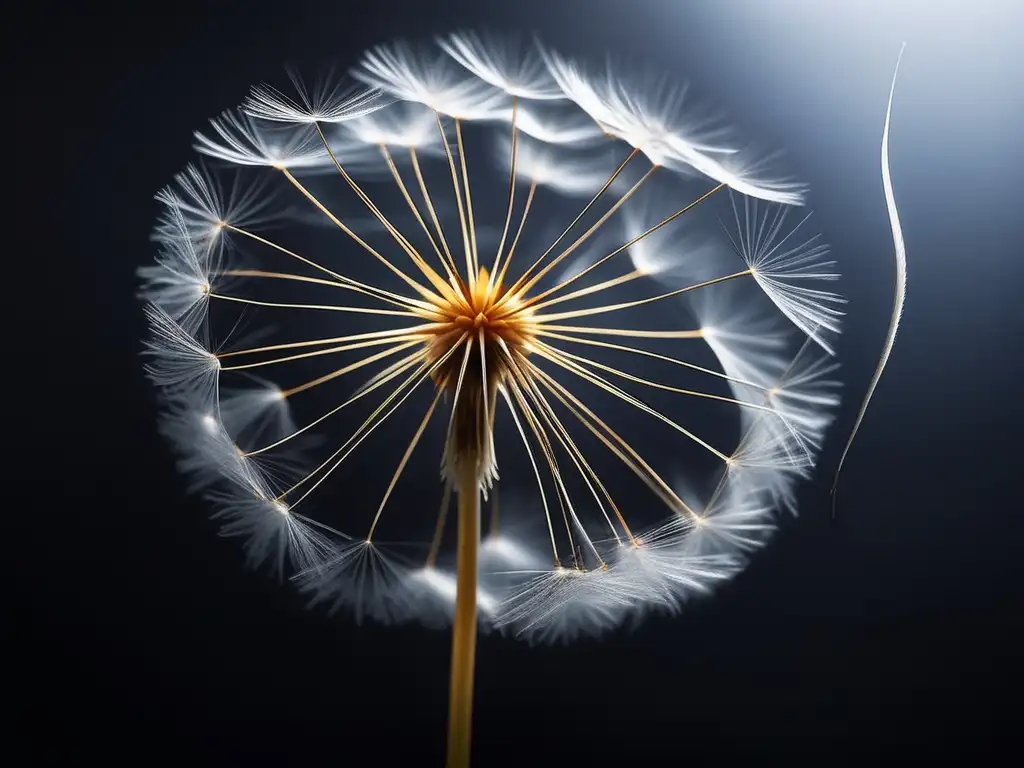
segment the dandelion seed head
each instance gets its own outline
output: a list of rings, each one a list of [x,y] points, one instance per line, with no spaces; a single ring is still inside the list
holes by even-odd
[[[840,325],[842,298],[819,285],[838,277],[826,248],[786,211],[807,193],[720,125],[681,82],[589,67],[546,49],[459,31],[427,47],[395,42],[370,49],[352,71],[354,84],[329,76],[308,84],[292,73],[289,90],[258,84],[239,109],[224,112],[195,135],[195,149],[212,162],[191,164],[157,195],[163,208],[153,232],[157,259],[138,271],[147,322],[146,371],[162,396],[161,430],[175,448],[180,471],[209,504],[225,535],[243,539],[248,562],[292,579],[311,604],[356,620],[456,625],[460,593],[474,596],[480,624],[536,644],[597,636],[654,612],[675,613],[733,576],[774,533],[779,511],[795,509],[796,489],[812,472],[839,399],[829,350]],[[481,505],[479,542],[458,544],[452,534],[469,487]],[[714,226],[717,203],[728,205],[724,234]],[[665,479],[685,465],[686,482]],[[388,467],[384,481],[365,466]]]

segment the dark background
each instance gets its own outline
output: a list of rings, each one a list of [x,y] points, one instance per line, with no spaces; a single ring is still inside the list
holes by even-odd
[[[62,221],[16,222],[22,253],[44,256],[58,229],[65,248],[32,268],[58,291],[30,305],[50,334],[39,375],[24,375],[48,417],[32,418],[29,465],[9,495],[15,518],[30,518],[39,538],[14,539],[18,609],[13,631],[28,642],[14,669],[19,713],[51,734],[37,748],[69,750],[77,758],[150,760],[175,753],[196,759],[431,765],[442,760],[449,639],[443,632],[363,626],[305,610],[290,588],[244,570],[238,542],[219,539],[202,506],[184,497],[168,451],[153,433],[154,409],[137,357],[143,327],[134,292],[134,267],[150,257],[147,235],[157,208],[151,197],[190,157],[190,132],[289,61],[309,69],[332,60],[345,67],[373,43],[483,25],[540,32],[552,45],[595,56],[611,50],[651,59],[715,93],[730,116],[789,150],[844,272],[841,291],[851,299],[848,329],[839,346],[848,393],[840,423],[829,435],[819,480],[801,490],[802,512],[736,581],[676,619],[660,618],[602,641],[539,650],[490,636],[479,645],[475,737],[476,765],[550,765],[595,760],[657,765],[734,755],[824,754],[831,763],[856,754],[989,753],[1013,732],[1021,639],[1020,362],[1021,196],[1021,60],[1012,40],[1024,28],[1014,3],[909,3],[888,17],[879,3],[697,3],[596,1],[285,3],[223,1],[61,15],[19,48],[17,121],[27,138],[12,148],[18,166],[62,147],[65,202]],[[911,265],[907,310],[897,348],[846,468],[838,524],[828,525],[827,484],[883,339],[891,292],[891,246],[878,170],[878,148],[891,70],[902,39],[909,43],[896,98],[890,156]],[[22,198],[16,212],[40,213]],[[14,403],[15,424],[30,410]]]

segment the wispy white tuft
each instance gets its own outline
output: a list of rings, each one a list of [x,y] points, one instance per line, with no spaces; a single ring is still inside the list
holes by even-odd
[[[200,248],[211,248],[222,240],[225,223],[248,230],[261,228],[281,218],[281,205],[264,177],[232,174],[229,185],[202,164],[189,164],[183,172],[175,175],[174,182],[158,192],[155,198],[166,206],[167,214],[159,221],[153,237],[159,242],[177,243],[186,236]],[[176,221],[169,218],[170,214],[181,218],[185,225],[184,233]]]
[[[676,229],[662,228],[634,242],[627,251],[634,269],[647,275],[668,279],[687,270],[689,262],[694,254],[685,241],[685,236]],[[647,231],[664,217],[653,215],[648,206],[633,206],[622,212],[622,242],[631,242]]]
[[[218,358],[198,342],[165,311],[156,305],[150,304],[144,309],[151,333],[145,342],[145,353],[150,360],[145,369],[150,378],[159,386],[175,390],[201,393],[206,395],[215,391],[220,365]]]
[[[618,557],[614,570],[621,583],[620,590],[625,593],[633,592],[632,606],[638,613],[645,602],[648,608],[676,611],[689,599],[708,594],[715,585],[733,575],[736,563],[728,553],[694,553],[686,547],[697,523],[688,516],[674,516],[665,523],[638,536],[635,544],[625,544],[619,548]]]
[[[710,287],[690,294],[690,305],[699,323],[703,338],[717,360],[723,373],[730,377],[729,385],[734,397],[745,402],[761,403],[766,396],[766,390],[774,386],[783,372],[787,363],[787,343],[792,334],[777,315],[767,313],[757,301],[752,301],[747,287],[734,282]],[[744,424],[757,417],[757,412],[743,407],[739,412]]]
[[[536,184],[566,195],[582,196],[595,194],[607,180],[614,166],[605,159],[586,155],[569,155],[555,147],[519,136],[517,143],[516,176],[524,182]],[[510,170],[511,147],[511,136],[501,135],[498,139],[495,157],[506,171]]]
[[[340,123],[369,114],[389,103],[380,90],[352,87],[328,76],[316,81],[311,87],[304,84],[296,71],[290,68],[288,72],[295,94],[294,98],[266,84],[253,87],[242,108],[245,113],[253,117],[277,122],[307,124],[319,122],[330,123]]]
[[[746,262],[758,284],[779,309],[802,331],[830,353],[834,353],[823,330],[838,334],[843,311],[839,309],[847,301],[836,293],[813,287],[818,282],[837,280],[836,261],[827,259],[829,247],[820,241],[820,235],[804,237],[801,226],[809,219],[807,214],[793,229],[785,229],[788,211],[785,207],[769,204],[761,208],[756,201],[744,197],[741,214],[734,197],[732,201],[737,231],[729,236],[733,249]]]
[[[319,569],[333,556],[334,548],[330,540],[313,526],[311,522],[291,512],[285,503],[276,501],[261,488],[240,486],[224,490],[217,489],[205,495],[215,508],[214,519],[223,521],[222,536],[244,538],[247,563],[254,569],[267,564],[279,578],[293,571],[313,572]]]
[[[583,148],[594,144],[603,139],[604,135],[598,126],[576,111],[566,113],[565,111],[520,104],[515,111],[515,123],[517,131],[545,143],[561,145],[576,148]],[[512,110],[507,113],[506,119],[511,120]]]
[[[290,127],[269,123],[260,123],[244,113],[227,111],[219,117],[211,120],[213,136],[195,132],[195,149],[203,154],[235,165],[272,167],[282,169],[316,169],[333,168],[333,163],[317,131],[311,126]]]
[[[682,162],[702,151],[729,153],[735,149],[715,142],[713,138],[721,132],[710,128],[710,121],[691,108],[686,97],[687,88],[663,77],[646,77],[629,84],[617,78],[609,67],[599,75],[592,75],[577,63],[545,50],[544,56],[552,75],[567,97],[587,113],[606,133],[624,141],[645,154],[654,164],[663,165],[674,159]]]
[[[802,201],[803,186],[787,181],[762,177],[764,161],[745,160],[738,148],[719,140],[723,131],[709,117],[693,107],[687,98],[687,88],[661,77],[642,77],[631,83],[618,79],[609,68],[599,75],[592,75],[576,63],[546,51],[545,58],[554,77],[567,96],[589,115],[608,134],[644,153],[652,163],[687,173],[699,172],[746,195],[786,204],[796,204]]]
[[[401,42],[388,45],[381,45],[367,52],[353,74],[357,79],[398,99],[422,104],[442,114],[461,119],[487,119],[497,117],[507,106],[508,97],[493,86],[469,74],[444,53],[426,48],[417,48]]]
[[[535,643],[568,642],[583,637],[599,635],[620,624],[624,611],[626,597],[610,588],[615,580],[610,570],[580,570],[569,568],[558,568],[537,574],[503,600],[497,612],[494,624],[500,628],[508,628],[517,636]]]
[[[194,336],[202,327],[205,322],[212,285],[221,267],[221,250],[196,243],[179,206],[171,204],[161,222],[163,235],[154,265],[141,267],[136,271],[141,282],[140,297],[161,310],[188,336]]]
[[[410,605],[415,607],[414,611],[403,619],[418,619],[423,614],[429,615],[446,625],[450,623],[454,610],[457,591],[456,575],[432,566],[426,566],[410,571],[404,587],[409,593]],[[498,606],[498,600],[481,586],[477,588],[477,606],[480,620],[488,623]]]
[[[326,604],[331,612],[343,611],[351,615],[358,624],[367,618],[387,623],[401,621],[412,614],[409,601],[410,593],[405,587],[408,582],[410,571],[409,565],[387,554],[374,544],[364,539],[337,544],[331,558],[321,567],[297,575],[301,588],[311,596],[311,605]]]
[[[246,450],[255,450],[294,433],[296,428],[287,399],[276,384],[253,377],[249,386],[237,388],[222,387],[220,394],[220,417],[226,431],[239,446]]]
[[[470,32],[452,34],[438,41],[443,50],[475,76],[510,95],[526,99],[547,100],[564,98],[564,94],[552,77],[539,53],[532,47],[526,50],[520,45],[511,40],[494,36],[484,36]]]
[[[444,152],[444,146],[437,127],[435,114],[422,104],[407,102],[398,102],[388,107],[347,123],[345,127],[355,138],[367,145],[382,145],[439,154]]]
[[[739,569],[751,552],[764,545],[777,528],[775,519],[779,503],[794,484],[793,478],[784,475],[772,476],[772,485],[759,485],[757,481],[763,478],[752,475],[738,475],[732,472],[723,478],[722,486],[704,509],[686,539],[683,547],[695,554],[727,556],[734,570]]]

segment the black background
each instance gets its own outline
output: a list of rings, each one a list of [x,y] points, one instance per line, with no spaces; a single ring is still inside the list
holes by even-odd
[[[64,217],[15,221],[20,258],[38,289],[12,335],[32,334],[39,315],[49,334],[41,364],[7,377],[39,397],[24,474],[10,478],[11,517],[30,521],[39,538],[12,538],[18,594],[28,612],[13,627],[43,630],[14,664],[20,705],[40,750],[68,750],[77,759],[154,760],[173,753],[199,760],[439,765],[443,749],[448,637],[416,628],[359,627],[305,608],[289,589],[243,569],[238,544],[218,538],[201,505],[184,497],[169,454],[152,430],[155,410],[136,358],[143,324],[134,294],[134,267],[148,257],[147,235],[157,206],[150,197],[190,158],[189,133],[288,60],[308,68],[332,59],[345,66],[376,41],[484,25],[542,31],[548,40],[601,51],[617,47],[686,65],[706,89],[731,86],[744,62],[733,58],[723,72],[707,62],[718,31],[691,12],[675,33],[685,53],[665,43],[672,3],[516,2],[243,3],[229,1],[61,16],[20,47],[17,122],[27,138],[8,150],[29,167],[63,149]],[[979,119],[970,135],[942,115],[961,112],[966,90],[925,98],[928,65],[913,65],[913,40],[902,86],[909,104],[892,144],[894,182],[901,199],[911,270],[908,310],[894,357],[847,467],[838,525],[827,523],[827,471],[801,491],[802,512],[734,583],[677,619],[660,618],[602,641],[538,650],[490,636],[479,646],[475,743],[477,765],[549,765],[591,761],[670,765],[725,756],[815,753],[837,763],[854,754],[988,753],[1011,733],[1019,690],[1020,605],[1020,362],[1013,339],[1020,328],[1020,154],[997,154],[992,140],[1013,131]],[[795,152],[847,275],[842,290],[852,298],[850,328],[839,347],[851,393],[863,392],[884,332],[891,284],[891,248],[877,171],[877,147],[889,77],[901,32],[880,60],[865,64],[877,93],[870,112],[832,143]],[[747,83],[759,105],[788,91],[767,62]],[[825,450],[824,467],[833,467],[858,399],[851,396]],[[28,184],[9,178],[21,213],[39,215]],[[806,132],[831,125],[825,108]],[[15,424],[29,416],[15,392]],[[997,112],[1019,122],[1020,96],[1012,108]]]

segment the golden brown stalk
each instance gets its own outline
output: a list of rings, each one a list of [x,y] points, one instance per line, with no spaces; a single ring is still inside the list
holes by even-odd
[[[452,636],[447,753],[447,768],[469,768],[471,753],[471,733],[477,625],[477,567],[480,536],[480,511],[478,478],[475,469],[477,461],[461,462],[458,485],[457,593]]]

